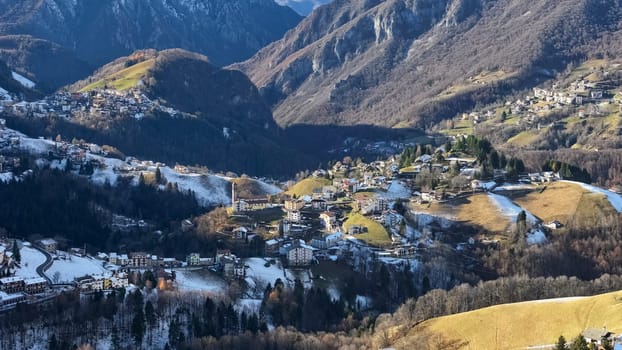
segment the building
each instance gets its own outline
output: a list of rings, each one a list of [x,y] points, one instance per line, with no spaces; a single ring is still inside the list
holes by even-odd
[[[186,258],[186,260],[187,264],[191,266],[195,266],[200,264],[200,254],[198,253],[190,253]]]
[[[29,279],[24,281],[25,288],[25,292],[28,294],[37,294],[42,293],[46,290],[47,286],[47,282],[44,278],[38,277],[40,278],[35,278]]]
[[[4,306],[11,305],[26,301],[26,295],[23,293],[8,294],[3,292],[0,292],[0,306]]]
[[[327,231],[333,231],[334,228],[336,224],[336,217],[335,213],[326,211],[320,214],[320,219],[322,222],[324,226]]]
[[[237,228],[232,231],[233,237],[234,238],[240,240],[246,240],[249,230],[245,227],[242,226]]]
[[[285,209],[288,211],[298,211],[302,209],[306,203],[302,200],[298,199],[294,199],[292,200],[286,200],[284,204]]]
[[[601,345],[603,340],[608,339],[612,345],[613,343],[613,333],[607,330],[605,326],[601,328],[591,328],[585,330],[581,333],[587,342],[588,343],[594,343],[598,346],[596,348]]]
[[[43,239],[39,241],[38,242],[40,246],[48,252],[51,253],[56,253],[58,247],[58,243],[54,239],[48,238],[47,239]]]
[[[97,278],[93,276],[85,276],[81,277],[75,279],[76,284],[81,292],[95,292],[104,290],[104,278]]]
[[[285,255],[289,266],[296,267],[308,266],[311,264],[313,257],[313,248],[303,244],[301,244],[299,240],[294,240],[291,245],[288,246],[285,251],[286,253]]]
[[[24,279],[20,277],[6,277],[4,278],[0,278],[0,291],[9,294],[19,293],[24,291],[25,287]]]
[[[320,237],[313,238],[311,242],[311,246],[318,249],[327,249],[332,247],[336,245],[338,241],[342,239],[343,235],[340,231],[335,233],[331,234]]]
[[[6,248],[4,246],[0,245],[0,265],[2,265],[4,263],[5,259],[5,254]]]
[[[128,277],[127,273],[125,273],[121,272],[110,278],[111,288],[116,289],[122,288],[126,288],[129,284]]]
[[[275,239],[271,239],[265,242],[265,254],[269,256],[278,254],[279,246],[279,241],[278,241]]]
[[[302,219],[302,217],[301,212],[296,210],[297,211],[287,211],[287,220],[290,222],[297,223],[301,221]]]
[[[327,210],[327,201],[323,199],[313,199],[311,202],[312,209],[314,210],[323,211]]]
[[[135,252],[130,254],[128,265],[131,267],[145,268],[151,265],[151,255],[143,252]]]

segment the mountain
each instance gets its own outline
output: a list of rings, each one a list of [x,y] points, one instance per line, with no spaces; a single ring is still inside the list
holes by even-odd
[[[305,16],[309,15],[314,9],[324,4],[328,3],[333,0],[274,0],[279,4],[284,6],[288,6],[293,9],[299,14]]]
[[[317,164],[317,159],[289,147],[280,129],[274,121],[270,110],[251,81],[242,72],[218,68],[211,63],[206,56],[179,49],[171,49],[162,51],[144,50],[116,60],[96,71],[93,76],[68,87],[73,91],[87,92],[86,113],[78,106],[69,118],[45,118],[38,120],[7,115],[8,124],[27,134],[54,137],[59,134],[66,139],[82,139],[101,144],[112,145],[124,153],[174,164],[201,164],[216,170],[265,175],[293,174],[296,170]],[[133,89],[123,99],[117,94],[100,96],[100,86],[119,90],[122,97],[129,88],[134,88],[149,98],[149,108],[141,115],[122,113],[118,104],[131,105],[135,95]],[[105,103],[113,107],[94,107]],[[101,113],[96,110],[106,110],[110,113]],[[127,102],[119,102],[114,99],[120,99]]]
[[[50,92],[84,77],[92,72],[94,68],[86,62],[77,58],[72,52],[52,42],[25,35],[10,35],[6,36],[0,36],[0,59],[5,61],[12,69],[25,76],[37,83],[37,89],[43,92]]]
[[[159,49],[179,47],[207,54],[215,64],[220,65],[242,60],[248,58],[265,45],[280,38],[284,32],[297,24],[302,18],[288,7],[280,6],[271,0],[115,0],[108,1],[92,0],[0,0],[0,34],[27,34],[54,42],[76,53],[78,57],[96,66],[104,64],[115,58],[126,55],[138,49],[152,48]]]
[[[280,40],[266,47],[249,60],[233,66],[247,73],[273,107],[274,118],[282,126],[297,124],[372,124],[390,127],[415,126],[428,126],[443,118],[451,117],[476,105],[493,101],[516,90],[532,86],[565,68],[569,64],[591,56],[621,53],[619,27],[621,8],[620,1],[583,0],[579,1],[469,0],[337,0],[317,9]]]

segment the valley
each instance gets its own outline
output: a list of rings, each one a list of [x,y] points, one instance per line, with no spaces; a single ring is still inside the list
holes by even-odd
[[[621,1],[425,0],[112,0],[108,2],[85,0],[0,1],[0,349],[188,349],[557,349],[561,350],[616,349],[622,346],[618,311],[622,281],[622,141]]]

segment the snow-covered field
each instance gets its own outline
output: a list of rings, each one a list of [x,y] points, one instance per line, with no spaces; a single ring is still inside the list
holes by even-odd
[[[43,154],[47,155],[49,151],[53,149],[55,145],[55,142],[49,140],[41,139],[35,139],[26,137],[22,137],[20,141],[20,148],[32,154],[43,155]]]
[[[35,87],[35,83],[27,78],[15,72],[12,72],[12,78],[17,81],[23,86],[27,88],[31,89]]]
[[[570,183],[578,185],[591,192],[604,194],[608,200],[617,212],[622,212],[622,196],[614,192],[584,183],[571,181],[563,181]]]
[[[65,259],[54,260],[52,266],[44,273],[54,282],[62,283],[67,282],[72,282],[75,278],[87,275],[109,275],[112,273],[104,268],[102,262],[94,259],[67,254]],[[55,277],[58,271],[58,281],[55,281]]]
[[[259,289],[263,290],[268,283],[274,286],[274,282],[279,278],[285,282],[286,282],[286,276],[282,266],[277,259],[276,264],[272,264],[268,267],[264,266],[266,264],[266,260],[262,258],[248,258],[243,262],[249,267],[247,270],[247,279],[251,279]]]
[[[516,222],[517,217],[520,212],[524,209],[514,203],[508,198],[504,196],[492,193],[488,193],[488,195],[492,200],[495,205],[500,209],[503,215],[511,219],[512,222]],[[527,218],[527,221],[533,224],[540,222],[534,215],[529,212],[525,210]]]
[[[241,299],[237,301],[237,302],[234,306],[235,310],[238,312],[246,312],[246,314],[250,314],[252,313],[259,314],[260,307],[261,305],[262,299]]]
[[[380,196],[386,199],[390,200],[403,199],[407,199],[411,197],[411,191],[402,181],[398,180],[394,180],[389,187],[386,192],[380,192]]]
[[[177,183],[179,188],[186,191],[191,190],[195,193],[197,198],[202,205],[221,204],[230,203],[229,185],[226,180],[217,176],[212,175],[192,174],[181,174],[177,173],[168,167],[162,167],[160,170],[162,175],[166,178],[168,182],[172,182]]]
[[[46,261],[45,255],[39,251],[35,249],[30,247],[25,246],[20,249],[21,261],[21,268],[15,271],[15,275],[21,277],[25,278],[29,278],[40,277],[36,272],[36,268],[42,264]]]
[[[217,294],[222,294],[226,292],[227,288],[226,282],[219,277],[206,270],[175,270],[176,282],[180,291],[195,292],[207,292]]]

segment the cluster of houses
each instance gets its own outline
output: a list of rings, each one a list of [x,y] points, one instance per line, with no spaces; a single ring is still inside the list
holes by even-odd
[[[84,293],[110,290],[124,288],[128,287],[129,284],[128,279],[128,274],[125,272],[117,272],[111,276],[103,275],[89,275],[77,278],[75,280],[76,285],[80,291]]]
[[[600,111],[599,104],[607,102],[617,104],[622,112],[622,95],[616,93],[617,85],[604,79],[600,81],[589,81],[585,79],[580,79],[570,83],[567,87],[562,87],[558,84],[554,84],[549,88],[534,87],[532,94],[524,98],[506,102],[504,106],[510,114],[520,116],[519,123],[528,129],[541,127],[540,116],[549,112],[566,108],[577,109],[579,117],[583,118],[591,115],[596,116],[605,115]],[[498,115],[492,109],[482,112],[463,113],[462,120],[470,120],[475,125],[494,118]],[[553,122],[548,127],[560,127],[559,123]]]
[[[0,102],[5,110],[19,116],[41,118],[52,116],[69,119],[74,118],[107,117],[127,116],[139,119],[143,117],[146,112],[156,108],[166,109],[155,102],[150,100],[138,89],[132,89],[121,91],[110,89],[95,89],[89,92],[79,93],[70,93],[61,91],[36,102],[5,100]]]
[[[8,277],[0,278],[0,308],[9,305],[14,304],[28,300],[29,297],[46,292],[48,288],[48,282],[43,278],[30,278],[26,279],[22,277],[14,276]]]

